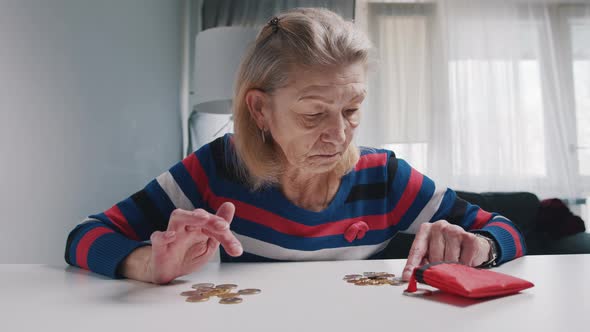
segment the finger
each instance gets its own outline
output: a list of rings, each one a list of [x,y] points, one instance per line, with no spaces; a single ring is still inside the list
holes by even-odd
[[[213,232],[206,228],[201,229],[204,234],[213,238],[220,242],[220,243],[229,255],[235,257],[239,256],[243,253],[243,249],[241,244],[232,232],[228,230],[221,232]]]
[[[431,224],[426,223],[421,225],[420,229],[415,238],[411,248],[409,254],[407,261],[402,274],[402,280],[409,280],[414,269],[417,267],[424,257],[428,249],[428,241]]]
[[[439,262],[443,260],[444,256],[446,243],[445,243],[443,234],[444,230],[444,226],[433,226],[430,233],[428,249],[428,258],[430,262]]]
[[[187,249],[186,255],[190,260],[201,259],[209,254],[211,251],[215,251],[216,247],[214,245],[219,243],[218,241],[210,237],[204,242],[199,242],[194,244]],[[213,246],[213,248],[210,247]]]
[[[464,237],[461,246],[461,251],[459,261],[463,264],[470,266],[475,266],[474,261],[476,257],[478,252],[478,247],[477,238],[474,234],[467,233]]]
[[[150,237],[153,249],[166,249],[168,244],[172,243],[176,238],[176,232],[172,231],[160,232],[162,231],[154,231]]]
[[[214,230],[222,231],[228,229],[229,227],[228,223],[222,218],[214,215],[202,209],[198,209],[193,211],[189,211],[180,209],[177,209],[172,212],[168,229],[176,231],[194,231],[206,226]]]
[[[461,238],[462,232],[466,232],[458,226],[454,225],[450,225],[450,226],[446,228],[446,232],[443,233],[445,245],[444,250],[444,260],[450,262],[458,262],[461,250]]]
[[[420,263],[419,266],[424,266],[422,265],[430,264],[430,262],[427,257],[424,257]]]
[[[228,222],[229,222],[230,224],[233,219],[235,212],[235,206],[233,203],[229,202],[224,202],[219,208],[216,214],[218,216],[224,219]]]

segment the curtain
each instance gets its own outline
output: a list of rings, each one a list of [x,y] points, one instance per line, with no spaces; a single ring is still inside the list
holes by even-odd
[[[473,191],[530,191],[542,198],[553,197],[573,199],[590,196],[590,3],[586,1],[572,2],[520,0],[444,0],[425,2],[403,3],[357,0],[357,13],[364,16],[361,20],[375,46],[375,63],[369,79],[369,91],[357,140],[359,144],[390,148],[424,173],[454,189]]]
[[[350,21],[353,17],[355,8],[354,0],[284,0],[280,1],[272,0],[192,0],[191,5],[192,10],[191,29],[191,41],[190,50],[194,50],[194,40],[198,32],[210,28],[222,26],[260,26],[266,23],[272,16],[289,9],[299,7],[322,7],[327,8],[339,14]],[[201,146],[222,135],[233,130],[229,115],[209,114],[192,112],[183,118],[183,123],[188,124],[188,139],[186,153],[190,153]],[[190,74],[194,70],[194,58],[190,66]]]

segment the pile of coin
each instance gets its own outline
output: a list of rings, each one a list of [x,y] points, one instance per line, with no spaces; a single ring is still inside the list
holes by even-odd
[[[386,285],[397,286],[404,285],[406,282],[399,277],[397,277],[393,274],[386,272],[365,272],[362,274],[350,274],[344,276],[343,280],[349,283],[359,286],[379,286]]]
[[[235,284],[221,284],[216,286],[212,283],[200,283],[192,285],[192,290],[183,292],[179,295],[187,297],[186,302],[205,302],[214,297],[219,297],[219,304],[238,304],[243,301],[240,295],[252,295],[261,293],[261,289],[255,289],[251,288],[234,291],[239,287]]]

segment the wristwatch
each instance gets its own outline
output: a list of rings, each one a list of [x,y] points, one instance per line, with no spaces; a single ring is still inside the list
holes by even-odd
[[[493,267],[497,265],[497,260],[498,256],[497,247],[494,239],[479,233],[472,233],[477,237],[485,239],[490,245],[490,250],[488,258],[488,260],[477,267],[480,268],[489,268]]]

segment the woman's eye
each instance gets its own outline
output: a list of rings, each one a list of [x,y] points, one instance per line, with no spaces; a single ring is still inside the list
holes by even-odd
[[[345,111],[345,115],[350,116],[355,114],[359,109],[358,108],[356,109],[349,109]]]
[[[312,114],[305,114],[305,118],[309,120],[314,120],[318,118],[323,114],[321,113],[316,113]]]

